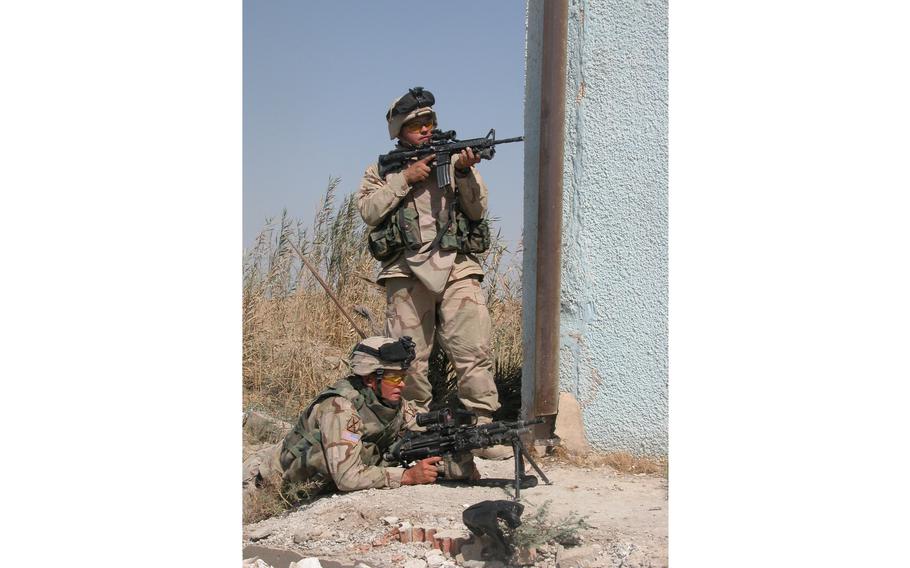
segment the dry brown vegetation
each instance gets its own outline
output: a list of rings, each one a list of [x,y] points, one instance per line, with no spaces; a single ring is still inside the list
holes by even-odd
[[[657,474],[663,477],[668,477],[668,460],[664,458],[657,458],[645,456],[637,456],[627,452],[608,452],[604,453],[592,452],[581,456],[570,454],[561,447],[556,447],[546,458],[582,467],[595,467],[608,466],[620,472],[635,474],[643,473],[648,474]]]
[[[330,179],[321,205],[309,227],[284,212],[279,219],[268,220],[252,248],[245,255],[243,269],[243,399],[245,408],[255,408],[292,422],[315,394],[347,373],[346,358],[359,337],[291,247],[291,242],[306,256],[362,328],[369,334],[384,335],[385,291],[373,282],[378,265],[367,252],[365,237],[366,229],[357,211],[354,195],[345,196],[335,207],[338,179]],[[481,257],[486,276],[483,282],[493,323],[493,345],[497,380],[503,404],[502,415],[516,415],[520,405],[521,347],[521,305],[520,268],[517,260],[505,261],[508,252],[497,235],[491,250]],[[441,404],[455,404],[454,375],[443,353],[436,349],[431,357],[430,379],[435,383],[434,400]]]

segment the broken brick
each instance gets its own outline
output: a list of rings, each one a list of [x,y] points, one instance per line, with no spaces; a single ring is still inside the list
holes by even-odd
[[[411,542],[413,539],[413,528],[411,524],[406,522],[402,522],[398,527],[399,533],[399,537],[400,542],[405,543]]]
[[[449,537],[444,537],[441,541],[441,545],[440,549],[446,554],[452,556],[452,539]]]

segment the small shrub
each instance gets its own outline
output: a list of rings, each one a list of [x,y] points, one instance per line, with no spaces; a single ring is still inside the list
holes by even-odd
[[[280,475],[274,478],[262,480],[259,487],[244,491],[243,496],[243,523],[247,524],[257,522],[276,515],[288,509],[290,506],[281,494],[281,480]]]
[[[259,480],[258,487],[243,492],[243,524],[254,523],[298,507],[320,494],[325,487],[322,483],[314,481],[287,483],[283,482],[280,473],[273,476]]]
[[[574,512],[559,520],[551,519],[549,509],[551,501],[546,501],[529,517],[522,520],[522,524],[512,530],[503,525],[513,545],[520,549],[539,547],[545,544],[557,543],[566,546],[574,546],[581,542],[581,531],[594,528],[586,522],[586,517],[579,517]]]

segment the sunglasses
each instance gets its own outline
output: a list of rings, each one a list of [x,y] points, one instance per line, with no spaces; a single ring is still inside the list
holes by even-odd
[[[391,374],[387,372],[382,375],[382,380],[386,381],[392,386],[399,386],[404,384],[405,378],[405,374]]]
[[[417,119],[410,121],[404,125],[404,129],[410,132],[418,132],[424,128],[427,127],[431,129],[435,128],[436,124],[432,118],[427,118],[425,119]]]

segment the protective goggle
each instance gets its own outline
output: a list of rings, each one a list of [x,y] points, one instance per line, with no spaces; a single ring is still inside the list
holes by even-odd
[[[410,336],[404,336],[393,342],[384,344],[378,349],[361,344],[356,345],[352,353],[359,351],[374,356],[385,362],[401,362],[401,369],[407,369],[415,357],[415,345]]]
[[[424,128],[429,128],[432,130],[436,125],[435,119],[431,116],[419,117],[410,121],[403,126],[404,129],[410,132],[418,132]]]
[[[392,386],[399,386],[403,385],[406,377],[405,372],[397,371],[379,370],[384,372],[380,375],[380,379],[388,383]]]

